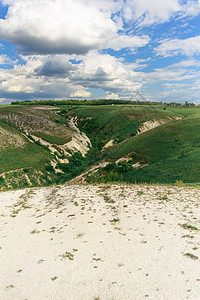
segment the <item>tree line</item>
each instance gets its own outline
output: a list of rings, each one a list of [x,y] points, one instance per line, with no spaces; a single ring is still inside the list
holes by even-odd
[[[182,103],[172,102],[157,102],[149,101],[129,100],[123,100],[103,99],[99,99],[97,100],[38,100],[30,101],[32,100],[18,101],[13,101],[12,100],[11,105],[46,105],[50,106],[63,105],[122,105],[126,104],[133,105],[157,105],[176,106],[180,106],[181,104]],[[195,104],[187,102],[183,105],[188,106],[192,106]]]

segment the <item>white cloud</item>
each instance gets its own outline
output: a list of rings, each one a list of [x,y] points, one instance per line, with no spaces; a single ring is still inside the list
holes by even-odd
[[[6,70],[4,69],[0,69],[0,91],[3,98],[5,94],[10,97],[10,94],[17,98],[27,95],[32,98],[38,99],[45,98],[65,98],[69,97],[78,98],[88,98],[93,97],[89,89],[98,89],[102,91],[102,97],[106,95],[113,95],[114,98],[117,94],[121,99],[124,95],[129,96],[141,89],[142,85],[143,74],[139,72],[136,72],[132,69],[137,67],[137,64],[130,64],[124,63],[123,59],[118,59],[107,54],[101,54],[96,51],[93,51],[84,56],[76,56],[77,61],[82,61],[78,64],[73,64],[69,62],[70,56],[66,55],[55,55],[46,57],[37,55],[31,56],[21,56],[25,61],[25,65],[16,64],[13,69]]]
[[[113,92],[120,91],[122,94],[126,89],[130,93],[137,90],[141,88],[141,80],[142,76],[141,73],[133,71],[135,64],[124,63],[123,59],[117,59],[116,57],[105,54],[101,54],[95,51],[88,53],[85,57],[82,57],[82,62],[78,65],[78,69],[72,74],[71,80],[78,83],[91,88],[101,88],[105,91]]]
[[[149,73],[144,74],[143,87],[144,85],[145,90],[149,90],[149,92],[153,100],[160,101],[172,101],[183,102],[188,100],[197,102],[200,97],[199,77],[199,73],[200,61],[192,59],[187,59],[189,60],[184,60],[166,67],[157,69]]]
[[[142,47],[147,45],[150,40],[148,36],[141,36],[143,37],[135,36],[120,35],[117,36],[107,42],[107,47],[105,48],[111,48],[115,50],[118,50],[129,47],[130,48],[133,50],[136,48]],[[103,46],[102,47],[103,49]]]
[[[200,36],[195,36],[197,37],[192,37],[185,39],[179,39],[165,40],[161,41],[161,43],[155,50],[158,55],[161,55],[165,57],[170,56],[181,54],[187,55],[188,56],[192,56],[198,54],[200,54]]]
[[[168,21],[174,14],[179,12],[182,10],[182,6],[180,5],[178,0],[164,0],[166,1],[160,0],[127,0],[125,5],[124,8],[124,16],[127,21],[138,21],[138,24],[148,26],[146,25],[151,25],[154,23],[162,23]]]
[[[166,82],[165,86],[171,86],[178,83],[180,85],[183,81],[188,79],[193,80],[194,80],[199,77],[199,72],[200,62],[196,60],[191,59],[189,60],[184,60],[178,63],[173,64],[166,67],[162,68],[155,69],[155,70],[146,74],[144,74],[145,78],[144,81],[149,85],[156,83],[159,83]]]
[[[118,35],[118,30],[122,28],[122,20],[120,17],[114,22],[111,15],[121,8],[121,1],[107,0],[99,1],[87,0],[33,0],[5,0],[4,3],[9,5],[9,7],[6,19],[0,19],[0,38],[8,40],[18,45],[21,53],[28,54],[84,54],[93,49],[102,49],[110,47],[117,49],[121,49],[125,47],[137,48],[146,45],[149,40],[147,37],[142,37],[122,35]]]
[[[106,99],[113,99],[118,100],[119,99],[119,95],[114,93],[109,94],[108,92],[105,98]]]
[[[115,99],[155,100],[158,101],[162,100],[167,101],[185,101],[189,99],[197,101],[200,96],[199,79],[199,73],[200,61],[191,59],[182,61],[164,68],[156,69],[149,73],[136,72],[137,64],[126,64],[122,59],[118,59],[107,54],[101,54],[95,51],[89,53],[85,56],[77,56],[77,61],[82,60],[80,63],[75,65],[75,69],[69,69],[64,76],[58,76],[54,74],[50,74],[39,76],[36,70],[42,66],[48,61],[66,61],[68,65],[70,57],[66,55],[60,56],[59,55],[46,57],[40,56],[23,57],[26,61],[25,65],[15,65],[13,69],[0,69],[0,88],[1,98],[10,99],[56,99],[79,98],[87,99],[96,98],[94,91],[98,89],[98,98]],[[190,79],[189,84],[186,79]],[[156,84],[156,89],[153,85]]]
[[[199,84],[197,85],[193,82],[194,83],[179,86],[173,85],[169,88],[165,89],[164,87],[162,90],[159,94],[157,99],[161,99],[163,101],[167,100],[167,101],[171,100],[170,101],[182,102],[182,103],[186,101],[192,102],[199,103],[200,95],[200,89]]]
[[[61,77],[65,77],[71,72],[69,71],[75,70],[76,67],[70,62],[68,61],[68,57],[64,55],[56,55],[54,56],[48,56],[43,59],[41,65],[37,67],[36,67],[34,71],[40,76],[50,76]]]
[[[0,103],[3,103],[7,101],[9,99],[4,98],[0,98]]]
[[[7,55],[3,54],[1,55],[0,56],[0,65],[9,64],[11,63],[11,59],[9,59],[9,57]]]
[[[70,94],[70,97],[75,98],[87,98],[91,96],[91,93],[85,90],[79,90],[77,91],[76,91]]]
[[[195,16],[200,13],[200,1],[179,0],[66,0],[4,0],[3,3],[9,5],[8,13],[5,19],[0,19],[0,38],[10,41],[17,46],[21,57],[24,61],[24,65],[10,59],[5,55],[0,55],[0,64],[13,64],[13,69],[0,69],[0,93],[2,98],[31,99],[43,99],[92,98],[96,96],[117,99],[125,99],[136,98],[140,100],[142,88],[148,89],[152,85],[157,84],[163,87],[168,94],[172,88],[176,90],[183,85],[183,80],[189,79],[192,81],[198,78],[199,65],[196,60],[189,59],[165,68],[150,70],[156,63],[156,59],[151,52],[151,46],[141,50],[141,54],[131,56],[136,49],[146,46],[150,41],[149,37],[142,34],[142,32],[150,32],[154,27],[145,28],[141,27],[170,21],[172,17],[182,18],[186,16]],[[189,56],[200,54],[200,36],[192,37],[183,40],[179,39],[163,39],[163,35],[169,37],[162,32],[162,38],[158,47],[154,51],[163,57],[178,54],[183,54]],[[116,53],[109,50],[114,55],[102,54],[107,51],[99,51],[108,48],[118,51],[125,48],[129,48],[124,51]],[[171,37],[179,31],[170,23]],[[140,71],[148,66],[148,61],[150,61],[148,73]],[[151,35],[157,38],[155,42],[160,38],[157,31]],[[114,57],[115,53],[117,57],[125,55],[125,59]],[[141,32],[139,36],[132,33],[133,32]],[[126,64],[126,59],[134,61]],[[190,24],[190,18],[184,19]]]
[[[194,0],[189,0],[185,5],[185,11],[186,15],[196,16],[197,15],[200,13],[200,0],[196,1],[198,0],[192,1]]]
[[[151,25],[155,23],[162,23],[167,22],[173,17],[180,16],[178,17],[189,16],[194,16],[200,14],[200,1],[186,0],[187,1],[177,0],[126,0],[123,10],[123,15],[126,21],[136,21],[138,26],[146,26]]]

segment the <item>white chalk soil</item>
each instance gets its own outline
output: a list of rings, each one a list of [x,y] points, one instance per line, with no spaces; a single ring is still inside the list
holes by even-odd
[[[200,299],[200,230],[200,193],[199,189],[160,186],[124,185],[66,185],[57,187],[38,188],[0,193],[0,300],[38,300],[49,299],[54,300],[107,299],[111,300],[134,299],[175,299]]]

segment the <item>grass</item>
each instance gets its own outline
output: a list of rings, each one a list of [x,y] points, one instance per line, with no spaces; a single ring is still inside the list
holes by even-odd
[[[111,198],[111,197],[107,195],[103,195],[104,201],[107,203],[114,203],[116,202],[112,199]]]
[[[11,148],[0,151],[0,173],[23,168],[35,167],[39,167],[42,165],[44,165],[49,162],[52,157],[48,151],[37,145],[33,143],[27,142],[23,148],[21,148],[11,149]]]
[[[134,136],[140,124],[148,120],[166,118],[167,116],[171,116],[175,114],[170,111],[169,113],[156,108],[158,107],[138,106],[125,105],[113,106],[109,106],[90,106],[77,108],[75,111],[71,111],[70,115],[74,116],[78,116],[79,120],[79,124],[85,132],[93,137],[97,134],[105,142],[111,139],[115,139],[120,140],[129,137]]]
[[[165,196],[161,197],[160,196],[160,200],[168,200],[168,198],[166,194]]]
[[[144,192],[142,191],[138,191],[137,194],[138,196],[143,195],[144,195]]]
[[[195,236],[188,235],[184,235],[183,238],[189,238],[193,239],[194,237]]]
[[[198,260],[198,256],[195,255],[191,253],[187,253],[185,254],[184,255],[184,256],[190,258],[194,260]]]
[[[186,224],[186,223],[181,226],[185,229],[198,230],[200,230],[198,228],[192,225]]]
[[[74,254],[73,254],[70,252],[66,251],[64,254],[60,255],[60,257],[64,258],[62,259],[67,258],[72,261],[73,259],[74,261]]]
[[[114,219],[110,220],[111,224],[119,223],[120,221],[120,219],[118,218],[112,218]]]
[[[38,231],[35,229],[31,231],[31,234],[36,234],[40,232]]]
[[[143,158],[149,162],[154,163],[164,159],[182,155],[182,159],[186,155],[188,151],[194,150],[193,147],[197,149],[199,148],[200,144],[199,138],[200,132],[199,128],[200,124],[200,116],[178,121],[173,121],[148,131],[140,135],[138,135],[122,142],[112,148],[107,150],[108,155],[107,156],[111,158],[119,158],[134,150],[136,153],[140,153],[143,157]]]
[[[196,115],[191,117],[191,116],[180,121],[173,121],[148,131],[140,135],[127,139],[107,150],[105,155],[105,159],[115,160],[128,154],[134,151],[134,153],[138,153],[139,159],[148,163],[148,166],[137,170],[132,170],[129,175],[132,179],[132,182],[163,183],[168,183],[181,182],[181,184],[189,182],[198,183],[200,180],[200,123],[200,115]],[[123,177],[124,181],[130,181],[127,175]]]
[[[11,146],[11,142],[0,146],[0,173],[12,171],[4,177],[0,174],[0,187],[15,188],[30,186],[29,178],[32,186],[45,185],[64,182],[78,175],[87,168],[102,161],[110,161],[109,165],[88,177],[88,181],[105,183],[114,182],[145,183],[150,184],[175,184],[179,186],[199,186],[200,174],[200,107],[168,107],[164,110],[164,106],[130,105],[92,105],[72,107],[60,115],[58,111],[51,111],[44,109],[40,109],[36,106],[9,106],[0,106],[0,127],[10,134],[9,138],[19,136],[24,143],[20,146]],[[21,122],[29,126],[30,134],[34,134],[51,143],[60,154],[60,158],[66,158],[63,151],[59,151],[58,147],[69,141],[74,131],[67,126],[70,117],[77,117],[78,126],[80,130],[86,133],[92,142],[92,147],[84,159],[79,152],[69,158],[70,164],[56,164],[65,173],[56,175],[53,169],[49,164],[55,157],[47,148],[27,139],[17,123],[9,123],[5,116],[16,114]],[[149,120],[167,120],[168,122],[137,136],[136,133],[140,125]],[[103,147],[110,139],[114,139],[114,145],[102,151]],[[130,161],[115,164],[116,159],[126,157]],[[138,162],[141,167],[135,169],[132,165]],[[175,116],[180,116],[182,120],[171,120]],[[48,129],[46,124],[51,124]],[[106,198],[106,203],[111,200]],[[37,175],[33,175],[34,169]]]
[[[105,160],[109,160],[112,162],[127,155],[136,155],[132,158],[134,162],[139,161],[144,164],[148,162],[148,166],[127,172],[120,177],[116,173],[103,182],[115,181],[136,182],[171,184],[177,182],[177,185],[184,186],[187,182],[197,184],[200,180],[200,117],[200,107],[168,107],[164,111],[162,106],[137,106],[124,105],[120,106],[102,106],[98,107],[92,106],[84,107],[80,107],[75,110],[70,111],[70,115],[75,115],[80,119],[79,123],[82,129],[91,137],[97,136],[101,140],[102,146],[110,139],[115,139],[115,145],[105,150],[102,156]],[[135,135],[140,124],[148,120],[157,119],[163,119],[175,116],[182,117],[182,120],[172,120],[167,123],[146,132],[140,135]],[[93,181],[98,180],[98,174],[96,174]],[[105,173],[110,174],[106,169]]]
[[[63,144],[71,140],[71,135],[75,132],[66,126],[67,121],[58,115],[50,111],[30,107],[6,105],[8,106],[0,106],[0,131],[1,135],[0,148],[0,173],[8,172],[3,176],[5,177],[0,176],[0,190],[14,189],[27,187],[30,186],[36,186],[47,185],[55,182],[55,174],[53,169],[50,165],[50,163],[55,157],[50,152],[48,148],[33,140],[30,140],[30,134],[35,134],[52,143],[59,144]],[[38,132],[34,131],[37,127]]]
[[[62,137],[60,136],[56,136],[48,134],[47,134],[40,132],[34,132],[34,135],[41,138],[46,141],[50,143],[55,144],[62,145],[69,142],[70,140],[71,142],[71,136]]]

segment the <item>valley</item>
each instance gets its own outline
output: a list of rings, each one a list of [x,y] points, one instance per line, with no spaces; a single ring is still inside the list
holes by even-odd
[[[1,136],[0,149],[0,190],[5,190],[64,183],[71,180],[75,183],[105,183],[112,182],[174,184],[197,184],[200,180],[200,107],[169,106],[161,105],[141,105],[119,104],[101,105],[97,103],[84,105],[84,103],[58,104],[54,101],[52,105],[34,103],[0,106],[0,132]]]

